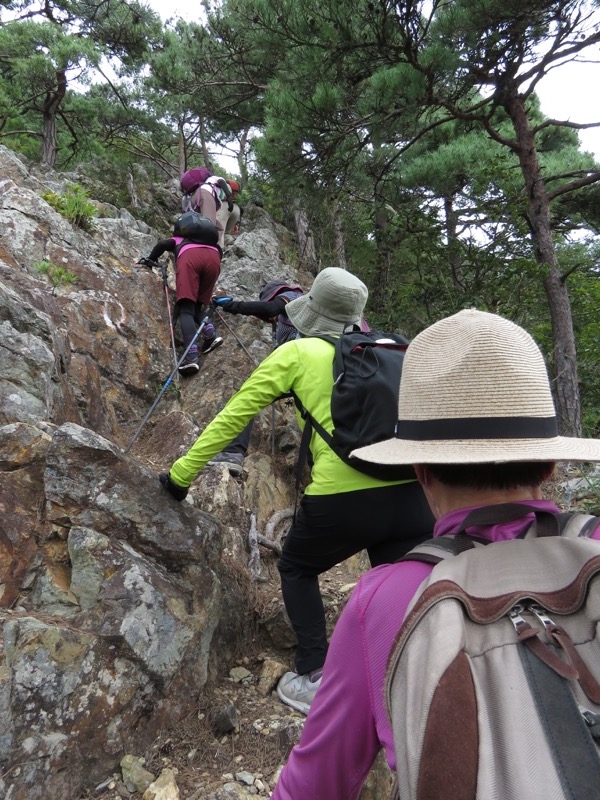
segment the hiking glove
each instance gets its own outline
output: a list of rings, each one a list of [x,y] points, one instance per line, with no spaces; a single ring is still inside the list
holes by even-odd
[[[213,297],[212,300],[213,305],[217,306],[217,307],[227,311],[229,304],[233,303],[233,298],[229,297],[217,296],[219,297]]]
[[[168,492],[179,502],[183,501],[186,497],[188,493],[188,488],[180,487],[171,480],[169,473],[161,473],[159,476],[159,481]]]
[[[137,263],[139,265],[141,265],[150,269],[152,269],[152,267],[156,265],[155,262],[145,257],[141,257]]]

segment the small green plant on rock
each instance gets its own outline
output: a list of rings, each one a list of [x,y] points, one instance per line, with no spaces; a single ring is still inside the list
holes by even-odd
[[[54,265],[51,261],[44,259],[35,265],[35,269],[44,274],[47,275],[54,288],[64,285],[71,285],[76,282],[77,276],[71,271],[60,266]]]
[[[97,213],[97,209],[89,200],[86,190],[78,184],[69,184],[66,189],[64,195],[61,195],[49,190],[42,194],[43,199],[53,208],[75,225],[88,232],[94,231],[94,225],[93,218]]]

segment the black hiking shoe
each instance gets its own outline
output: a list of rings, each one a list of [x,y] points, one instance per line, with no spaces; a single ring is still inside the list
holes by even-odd
[[[230,453],[224,451],[212,458],[207,464],[210,465],[220,465],[225,466],[233,477],[237,477],[241,475],[243,470],[244,456],[243,454],[234,452]]]
[[[215,336],[213,337],[204,339],[201,346],[200,351],[201,355],[205,355],[220,346],[223,342],[223,338],[219,336]]]
[[[179,367],[179,374],[183,377],[190,377],[198,373],[200,368],[198,361],[198,351],[196,350],[193,352],[188,352],[183,361]]]

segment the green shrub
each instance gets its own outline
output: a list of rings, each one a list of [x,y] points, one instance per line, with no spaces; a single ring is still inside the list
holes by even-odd
[[[69,184],[66,189],[64,195],[60,195],[50,190],[43,193],[42,197],[46,202],[63,216],[75,225],[88,232],[94,231],[93,217],[97,214],[96,207],[90,202],[86,190],[78,184]]]
[[[45,259],[35,265],[35,269],[44,274],[47,275],[50,281],[55,288],[62,285],[70,285],[76,282],[77,276],[72,272],[60,266],[56,266],[50,261]]]

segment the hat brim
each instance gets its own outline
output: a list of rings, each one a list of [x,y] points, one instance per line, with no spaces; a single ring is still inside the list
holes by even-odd
[[[600,440],[559,437],[545,439],[481,440],[459,440],[417,441],[394,438],[354,450],[351,455],[372,463],[386,465],[427,464],[473,464],[536,461],[563,461],[596,462],[600,461]]]
[[[337,336],[342,334],[349,323],[356,324],[359,320],[352,319],[343,321],[334,320],[315,308],[315,304],[311,300],[310,296],[306,294],[286,304],[286,312],[289,319],[299,332],[305,336],[324,335],[332,335]]]

